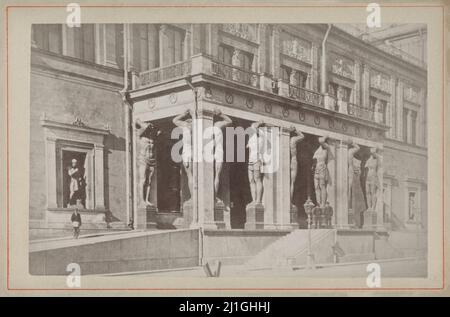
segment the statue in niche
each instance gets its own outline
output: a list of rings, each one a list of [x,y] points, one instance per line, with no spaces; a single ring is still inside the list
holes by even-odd
[[[189,192],[192,199],[193,191],[193,164],[192,141],[192,127],[193,115],[189,109],[183,113],[177,116],[173,119],[173,123],[178,127],[183,128],[183,141],[182,156],[183,166],[185,170],[187,176]]]
[[[71,161],[71,165],[68,169],[68,175],[70,176],[69,191],[69,201],[68,205],[72,206],[81,204],[81,205],[85,206],[85,194],[86,182],[84,170],[79,164],[78,160],[74,158]]]
[[[232,120],[228,116],[224,114],[217,108],[214,112],[215,117],[219,119],[214,124],[215,131],[214,132],[214,158],[215,170],[214,187],[216,200],[219,201],[218,195],[220,184],[220,180],[221,174],[223,167],[224,154],[223,147],[223,133],[224,128],[232,124]]]
[[[297,149],[297,144],[304,139],[304,136],[302,132],[294,127],[291,127],[290,148],[290,200],[293,205],[293,201],[294,187],[297,175],[298,170]]]
[[[350,209],[352,209],[355,216],[355,223],[356,227],[362,227],[362,219],[363,213],[366,209],[363,191],[361,185],[361,160],[357,159],[355,155],[360,149],[359,145],[352,140],[349,145],[348,156],[348,205]]]
[[[377,200],[377,196],[380,185],[378,175],[378,168],[380,163],[379,161],[381,157],[377,152],[377,149],[373,147],[370,150],[370,156],[365,165],[366,171],[366,185],[365,183],[367,202],[368,206],[368,210],[375,211]]]
[[[150,195],[152,183],[152,179],[156,168],[156,157],[155,144],[157,136],[162,132],[158,128],[151,123],[143,123],[138,119],[135,124],[135,128],[137,129],[137,135],[139,139],[139,151],[138,156],[139,164],[139,168],[138,172],[140,177],[140,183],[139,187],[142,194],[142,201],[147,205],[152,205],[150,199]]]
[[[264,189],[263,186],[263,152],[265,133],[261,128],[264,124],[262,121],[251,123],[252,134],[249,138],[247,146],[249,150],[248,167],[248,174],[252,198],[252,203],[256,203],[261,204]]]
[[[332,180],[328,168],[328,162],[332,159],[332,155],[330,151],[330,145],[326,143],[327,137],[323,136],[318,139],[320,145],[313,155],[313,160],[315,160],[314,173],[314,181],[315,191],[317,203],[321,208],[325,207],[327,200],[327,186],[332,184]]]

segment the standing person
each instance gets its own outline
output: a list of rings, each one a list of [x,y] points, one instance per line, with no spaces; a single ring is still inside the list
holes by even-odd
[[[78,208],[75,208],[73,214],[72,212],[71,220],[73,228],[73,235],[75,239],[78,239],[80,232],[80,228],[82,223],[81,220],[81,216],[78,210]]]

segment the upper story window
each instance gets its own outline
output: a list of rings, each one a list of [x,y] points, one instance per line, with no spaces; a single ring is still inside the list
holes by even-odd
[[[417,112],[412,110],[411,111],[411,143],[414,145],[418,144],[417,143]]]
[[[77,58],[81,59],[86,61],[95,62],[95,52],[94,29],[94,24],[83,24],[79,27],[70,28],[73,33],[73,36],[67,38],[67,46],[71,46],[71,49],[67,51],[68,55]]]
[[[352,89],[349,88],[345,86],[332,82],[330,82],[329,85],[329,94],[335,98],[336,100],[340,100],[344,101],[349,102],[351,98]]]
[[[160,47],[162,50],[161,55],[162,66],[170,65],[184,60],[185,58],[184,49],[185,51],[185,31],[182,29],[177,27],[166,25],[161,25],[160,30],[160,34],[159,39],[160,43]]]
[[[33,31],[33,41],[35,46],[41,49],[49,51],[54,53],[61,54],[62,52],[62,24],[43,24],[41,25],[33,25],[32,29]]]
[[[406,142],[408,141],[408,109],[404,108],[403,107],[402,122],[402,131],[403,141]]]
[[[304,72],[297,70],[291,68],[286,66],[281,66],[281,78],[284,82],[288,83],[292,86],[298,87],[301,88],[306,88],[307,78],[308,80],[308,74]]]
[[[33,46],[51,52],[75,58],[81,60],[119,68],[123,68],[123,28],[122,24],[82,24],[78,27],[69,28],[68,26],[61,24],[50,24],[46,25],[33,25],[32,34]]]
[[[221,45],[219,47],[218,54],[218,58],[220,62],[238,67],[251,71],[253,64],[253,54],[239,50],[227,45]]]
[[[133,40],[133,64],[138,70],[143,71],[159,67],[160,62],[159,57],[159,33],[156,25],[148,24],[132,24]]]
[[[105,64],[108,66],[123,68],[123,24],[105,24],[105,39],[106,43]]]
[[[373,96],[370,96],[370,101],[369,108],[374,114],[374,118],[377,123],[386,123],[387,103],[387,101]]]

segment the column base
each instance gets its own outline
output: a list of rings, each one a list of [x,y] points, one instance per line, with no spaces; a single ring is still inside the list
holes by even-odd
[[[149,205],[138,207],[137,212],[137,218],[135,221],[135,225],[136,229],[156,229],[156,216],[157,210],[156,206],[152,205]]]
[[[264,207],[262,203],[258,203],[252,202],[246,206],[246,218],[245,229],[250,230],[260,229],[264,229]]]

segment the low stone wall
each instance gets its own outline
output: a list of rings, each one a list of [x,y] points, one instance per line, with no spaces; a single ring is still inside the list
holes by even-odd
[[[68,239],[53,241],[43,241],[31,243],[29,257],[29,272],[33,275],[67,275],[66,268],[69,263],[76,263],[80,265],[82,275],[89,274],[98,274],[153,270],[199,266],[199,230],[172,230],[170,231],[153,231],[128,233],[90,238],[76,240]]]
[[[204,233],[203,256],[205,261],[216,260],[221,260],[223,264],[243,264],[245,262],[275,241],[288,234],[291,231],[271,230],[248,230],[234,229],[232,230],[220,230],[214,231],[205,230]]]

